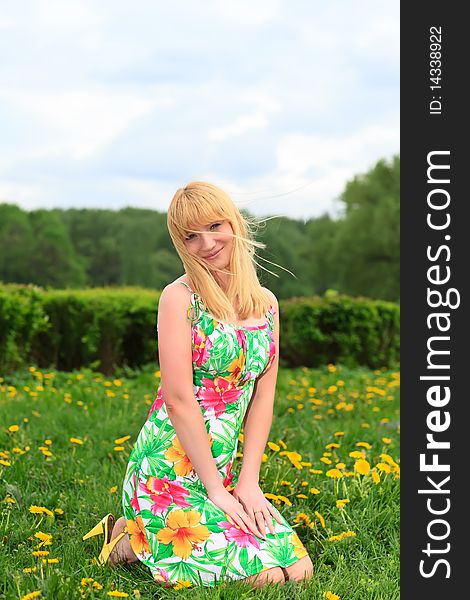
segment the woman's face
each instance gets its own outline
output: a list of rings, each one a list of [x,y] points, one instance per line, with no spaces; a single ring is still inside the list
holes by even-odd
[[[233,243],[233,230],[229,221],[225,220],[219,220],[206,224],[192,227],[202,233],[189,233],[184,241],[186,248],[191,255],[197,256],[205,261],[209,268],[214,267],[219,269],[223,269],[229,267]]]

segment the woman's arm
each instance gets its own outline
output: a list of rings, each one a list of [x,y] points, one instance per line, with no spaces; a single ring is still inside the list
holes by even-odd
[[[279,312],[277,298],[270,292],[275,310],[274,321],[274,337],[276,352],[276,357],[267,372],[260,376],[255,385],[255,389],[245,416],[244,427],[244,445],[243,460],[238,481],[242,483],[258,483],[260,467],[271,427],[273,412],[275,390],[278,371],[279,357]]]
[[[193,391],[191,336],[191,326],[187,318],[189,299],[186,289],[181,285],[169,285],[162,292],[159,303],[158,316],[158,345],[162,392],[170,420],[183,447],[199,477],[208,491],[216,490],[223,487],[223,482],[216,466],[210,447],[202,413]]]

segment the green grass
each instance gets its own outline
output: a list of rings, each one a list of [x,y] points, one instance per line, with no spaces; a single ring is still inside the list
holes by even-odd
[[[282,497],[271,500],[291,523],[312,557],[316,575],[308,582],[252,589],[238,582],[213,588],[173,589],[156,585],[147,568],[139,563],[110,570],[93,563],[99,551],[98,537],[83,543],[81,538],[107,511],[121,516],[121,488],[130,450],[143,423],[158,386],[159,374],[150,366],[139,371],[122,370],[113,379],[87,370],[71,373],[28,370],[0,379],[0,538],[4,542],[0,567],[0,598],[21,598],[31,591],[41,591],[40,597],[55,600],[81,598],[111,598],[106,594],[113,589],[128,593],[130,598],[209,598],[323,599],[328,590],[346,600],[391,600],[399,598],[399,467],[399,421],[399,375],[388,371],[351,370],[331,366],[320,369],[281,369],[279,373],[274,418],[270,439],[281,450],[266,448],[266,461],[262,463],[262,491]],[[379,469],[380,482],[354,472],[355,459],[348,453],[363,450],[371,468],[390,459],[379,456],[384,453],[393,458],[389,474]],[[52,544],[44,547],[59,563],[49,564],[31,554],[41,541],[33,535],[39,531],[52,534]],[[325,474],[339,462],[344,477],[335,480]],[[48,508],[54,515],[32,514],[28,509],[33,505]],[[93,578],[103,589],[80,585],[82,578]],[[128,435],[123,451],[115,451],[115,439]],[[337,541],[329,541],[330,537],[350,530],[356,534]],[[331,453],[329,466],[320,460],[326,451]],[[336,506],[337,499],[350,499],[342,509]],[[36,571],[26,574],[22,569],[36,566]],[[284,443],[287,451],[300,454],[281,455]],[[81,445],[70,441],[71,437],[84,441]],[[360,442],[370,443],[370,448],[356,445]],[[18,431],[8,431],[11,425],[18,425]],[[325,447],[336,442],[340,447]]]

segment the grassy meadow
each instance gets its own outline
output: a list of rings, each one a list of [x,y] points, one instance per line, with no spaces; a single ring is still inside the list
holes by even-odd
[[[311,581],[254,589],[237,582],[212,588],[186,588],[184,581],[168,589],[155,584],[148,569],[139,563],[114,569],[97,565],[101,536],[82,542],[82,537],[107,511],[121,517],[121,488],[129,454],[157,390],[160,373],[153,364],[139,371],[121,370],[111,379],[90,370],[70,373],[29,369],[0,379],[0,538],[3,544],[0,565],[0,598],[65,600],[78,598],[97,599],[120,597],[147,599],[153,598],[232,599],[240,598],[344,600],[398,600],[399,594],[399,373],[390,371],[349,370],[337,364],[318,369],[279,369],[274,420],[262,467],[261,489],[293,526],[312,557],[316,574]]]

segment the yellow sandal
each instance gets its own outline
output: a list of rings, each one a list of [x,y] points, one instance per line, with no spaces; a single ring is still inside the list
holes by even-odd
[[[110,543],[104,544],[99,556],[98,560],[101,565],[105,565],[109,559],[110,556],[114,548],[121,538],[129,532],[126,525],[120,534],[118,534]],[[122,562],[128,562],[127,561]]]
[[[83,536],[82,540],[84,541],[92,537],[97,535],[104,534],[103,546],[102,551],[109,543],[111,536],[112,531],[115,523],[115,518],[113,514],[109,513],[103,517],[98,524],[93,527],[90,531]]]

